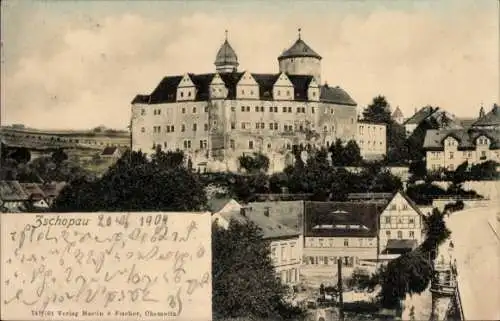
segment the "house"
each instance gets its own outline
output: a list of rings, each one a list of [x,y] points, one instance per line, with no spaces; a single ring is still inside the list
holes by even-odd
[[[411,136],[416,129],[420,126],[427,124],[426,126],[435,129],[463,129],[462,123],[453,115],[438,107],[427,106],[415,112],[416,113],[402,124],[404,125],[407,137]]]
[[[383,211],[380,216],[379,243],[379,254],[383,255],[388,254],[401,254],[405,252],[410,251],[423,242],[424,238],[424,215],[414,202],[403,192],[399,191],[392,196],[392,197]]]
[[[0,181],[0,207],[2,212],[11,212],[15,213],[24,211],[24,207],[25,203],[29,200],[29,196],[24,190],[18,181]]]
[[[123,153],[121,149],[119,147],[115,146],[107,146],[109,147],[105,147],[100,155],[101,158],[106,159],[111,159],[116,160],[122,157]]]
[[[20,184],[28,196],[29,199],[26,204],[26,207],[41,210],[45,210],[49,208],[49,205],[47,201],[44,193],[37,183],[20,183]]]
[[[387,153],[386,132],[386,124],[380,124],[372,123],[365,121],[358,120],[357,130],[356,135],[356,141],[360,150],[360,154],[364,160],[374,160],[383,159]]]
[[[305,206],[304,221],[304,264],[321,268],[337,264],[338,258],[342,259],[344,266],[353,267],[357,265],[359,260],[376,259],[378,250],[378,223],[379,217],[386,205],[382,203],[358,202],[307,202]]]
[[[300,270],[302,255],[302,245],[300,239],[300,233],[281,224],[272,219],[268,211],[253,210],[247,207],[241,207],[239,211],[228,211],[222,210],[212,216],[212,221],[224,228],[228,228],[230,220],[234,219],[242,223],[248,222],[252,222],[258,226],[262,231],[264,240],[270,241],[271,259],[276,272],[283,284],[289,285],[293,285],[298,283],[300,279]]]
[[[66,182],[50,182],[52,183],[48,183],[40,184],[38,185],[43,192],[45,196],[45,199],[50,208],[52,205],[55,200],[59,195],[63,189],[67,184]]]
[[[437,171],[443,169],[450,171],[454,171],[458,166],[466,161],[470,165],[482,163],[490,160],[500,162],[500,130],[494,129],[479,129],[471,128],[467,130],[463,129],[451,130],[427,130],[423,146],[426,153],[426,167],[428,171]]]

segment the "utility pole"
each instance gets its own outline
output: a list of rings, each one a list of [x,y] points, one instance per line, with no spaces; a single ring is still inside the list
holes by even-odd
[[[343,302],[343,296],[342,277],[342,258],[338,258],[337,264],[338,270],[338,274],[337,272],[338,278],[338,286],[339,304],[339,321],[344,321]]]

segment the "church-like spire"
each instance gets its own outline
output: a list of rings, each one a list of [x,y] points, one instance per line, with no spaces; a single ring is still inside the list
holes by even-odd
[[[298,28],[298,39],[301,40],[301,28]]]
[[[237,56],[234,50],[231,46],[228,41],[228,30],[225,30],[225,41],[221,46],[216,56],[215,64],[217,72],[231,72],[236,70],[239,64]]]

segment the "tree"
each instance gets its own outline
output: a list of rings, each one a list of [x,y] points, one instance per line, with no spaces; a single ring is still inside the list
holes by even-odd
[[[360,153],[360,149],[356,142],[354,140],[350,140],[346,145],[341,152],[341,161],[344,166],[355,166],[359,165],[362,161],[362,158]]]
[[[16,148],[8,157],[13,159],[18,163],[28,163],[31,159],[31,154],[29,150],[29,149],[23,147],[19,148]]]
[[[63,149],[57,149],[57,150],[53,152],[51,157],[55,164],[58,165],[67,160],[68,159],[68,155],[65,153]]]
[[[466,160],[465,162],[459,165],[453,173],[451,173],[451,183],[448,189],[448,192],[452,194],[459,194],[462,189],[463,191],[462,185],[467,179],[467,175],[468,163]]]
[[[204,210],[206,203],[206,198],[203,186],[198,175],[184,167],[171,167],[147,160],[144,154],[135,152],[128,152],[119,160],[104,174],[102,178],[94,182],[89,182],[85,179],[81,179],[65,188],[55,202],[53,210],[58,212],[85,211],[193,211]]]
[[[331,153],[332,166],[344,166],[342,158],[344,149],[342,142],[340,139],[336,139],[335,142],[332,143],[329,148],[329,152]]]
[[[384,96],[381,95],[374,97],[371,104],[367,106],[363,112],[363,119],[369,122],[381,124],[390,124],[392,121],[391,117],[390,106],[388,102]]]
[[[268,171],[269,165],[269,158],[265,155],[261,153],[255,153],[251,156],[252,155],[241,155],[238,159],[241,167],[247,171],[249,173],[253,173],[261,171],[266,172]]]
[[[263,239],[261,230],[251,222],[243,223],[231,220],[227,230],[221,228],[214,224],[212,230],[212,265],[213,285],[212,300],[214,319],[242,317],[268,318],[274,320],[285,320],[303,313],[301,309],[295,308],[285,301],[286,288],[277,277],[270,256],[270,248],[269,243]]]

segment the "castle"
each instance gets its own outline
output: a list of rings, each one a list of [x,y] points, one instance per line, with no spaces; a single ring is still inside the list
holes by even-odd
[[[357,103],[340,87],[332,87],[321,81],[321,56],[302,40],[299,31],[298,40],[278,57],[279,72],[267,74],[252,73],[248,71],[238,71],[239,62],[235,51],[226,38],[216,55],[214,73],[204,74],[188,74],[164,77],[150,95],[137,95],[132,102],[132,149],[150,153],[159,148],[166,150],[183,150],[195,167],[213,170],[237,170],[239,156],[259,151],[270,158],[270,171],[279,171],[294,160],[292,152],[294,146],[303,150],[328,146],[338,138],[345,142],[356,139],[363,157],[386,155],[385,125],[358,124],[357,113]]]

